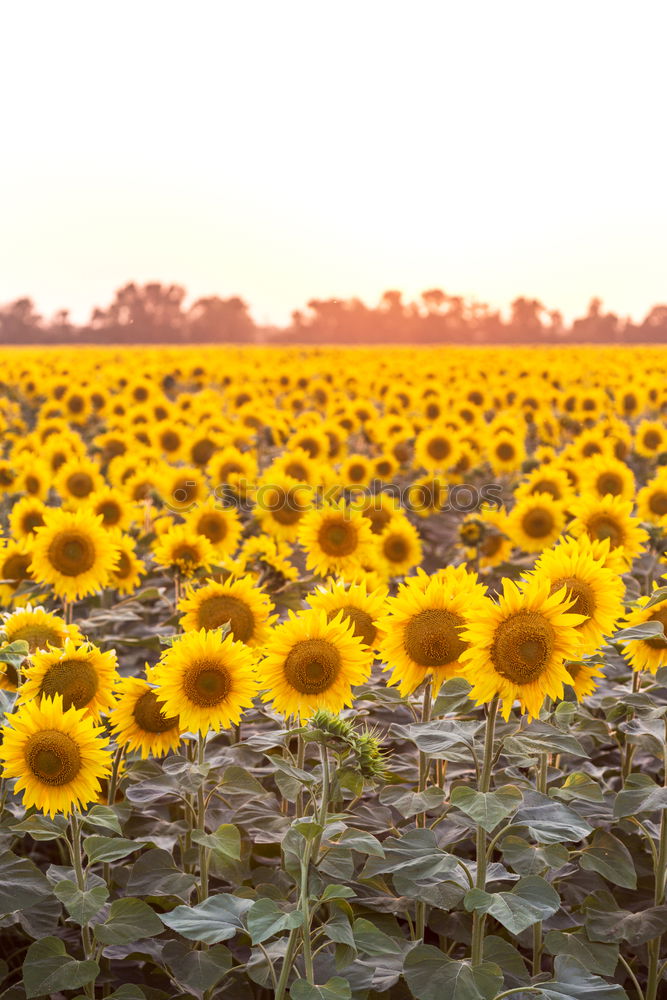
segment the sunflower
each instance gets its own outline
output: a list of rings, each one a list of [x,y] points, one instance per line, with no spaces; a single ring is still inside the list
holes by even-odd
[[[632,516],[632,502],[608,495],[600,499],[592,497],[580,498],[569,505],[573,519],[568,526],[568,532],[576,538],[586,533],[591,540],[609,540],[611,550],[620,549],[622,555],[628,564],[642,552],[648,537],[646,531],[640,527],[638,519]]]
[[[118,746],[126,746],[129,751],[138,750],[142,759],[152,756],[160,757],[166,755],[169,751],[177,749],[181,741],[181,728],[178,716],[167,717],[162,710],[162,704],[158,699],[156,690],[146,679],[130,677],[121,679],[116,690],[117,701],[109,716],[109,723]]]
[[[557,546],[542,553],[535,566],[535,572],[541,577],[551,580],[551,595],[566,586],[569,600],[575,600],[570,611],[587,617],[577,628],[582,638],[581,654],[586,655],[596,651],[605,636],[611,635],[623,611],[624,585],[618,574],[603,566],[603,562],[594,558],[590,545],[582,544],[580,539],[565,539]]]
[[[387,574],[392,577],[403,576],[422,561],[422,545],[418,530],[404,517],[396,517],[379,537],[375,538],[376,552],[380,562],[386,569]]]
[[[313,507],[313,489],[306,484],[296,482],[287,476],[274,475],[259,485],[254,498],[255,502],[254,515],[263,530],[278,539],[289,542],[296,541],[301,520],[306,512]]]
[[[60,468],[55,478],[56,488],[62,499],[76,505],[87,503],[91,494],[104,488],[104,479],[97,465],[89,459],[79,458],[72,458],[65,462]]]
[[[392,671],[389,685],[397,685],[402,696],[411,693],[427,678],[432,678],[435,693],[445,680],[462,674],[461,656],[468,646],[462,639],[462,629],[471,622],[471,618],[482,599],[474,574],[461,575],[454,580],[451,575],[443,580],[420,573],[399,587],[397,595],[386,600],[386,614],[378,619],[377,625],[383,636],[380,646],[380,654],[385,663],[384,669]]]
[[[565,506],[563,502],[555,501],[550,494],[536,494],[527,496],[522,500],[518,501],[507,518],[507,531],[514,544],[525,552],[531,553],[541,551],[554,543],[565,527],[566,519]]]
[[[486,446],[486,452],[488,460],[494,472],[499,475],[516,472],[520,467],[525,458],[525,449],[523,441],[518,433],[514,433],[507,431],[501,431],[491,437]]]
[[[284,453],[272,463],[266,473],[266,478],[270,479],[279,476],[285,476],[297,482],[315,486],[322,482],[325,477],[324,470],[329,468],[320,460],[314,459],[303,449],[297,448]]]
[[[294,581],[299,578],[299,571],[290,561],[293,554],[292,550],[288,544],[267,535],[256,537],[250,537],[244,543],[236,563],[235,571],[240,573],[252,571],[263,577],[267,572],[279,578],[283,582],[287,580]]]
[[[381,491],[373,494],[363,492],[353,497],[350,502],[350,506],[359,511],[370,523],[372,533],[377,535],[382,533],[401,510],[399,500],[390,492]]]
[[[448,489],[445,479],[441,476],[432,475],[418,478],[409,486],[407,496],[407,507],[413,513],[422,518],[426,518],[436,513],[440,513],[447,502],[448,496]]]
[[[16,469],[14,463],[8,460],[0,459],[0,492],[11,493],[16,491],[16,483],[19,474]]]
[[[27,597],[22,598],[16,596],[16,592],[21,584],[26,581],[35,579],[31,570],[32,552],[31,539],[16,541],[1,539],[0,544],[0,579],[6,582],[0,585],[0,599],[5,606],[12,602],[16,605],[27,603]]]
[[[344,622],[349,622],[353,628],[354,635],[359,638],[367,648],[376,649],[380,637],[376,623],[384,608],[388,592],[386,588],[381,586],[374,590],[368,590],[366,581],[350,583],[328,579],[326,587],[319,587],[307,596],[306,600],[311,608],[325,612],[329,622],[342,611]]]
[[[24,681],[19,690],[19,698],[21,702],[60,695],[65,710],[73,707],[84,710],[97,720],[114,704],[113,690],[117,680],[117,663],[115,651],[111,650],[104,653],[91,643],[81,643],[67,637],[61,648],[37,649],[32,656],[30,664],[25,671]]]
[[[104,528],[125,530],[130,526],[134,518],[135,508],[128,500],[127,496],[119,490],[112,487],[105,487],[95,491],[88,496],[87,505],[94,514],[102,517],[102,524]]]
[[[661,468],[658,474],[637,493],[636,502],[637,512],[641,520],[659,525],[667,526],[667,469]]]
[[[648,458],[652,458],[663,452],[667,452],[667,430],[662,420],[642,420],[639,424],[635,433],[634,446],[636,453]]]
[[[596,455],[587,462],[584,467],[584,488],[595,496],[602,498],[607,495],[618,497],[627,500],[632,500],[635,492],[635,483],[633,473],[625,463],[615,458],[604,455]]]
[[[85,508],[78,508],[75,513],[57,509],[49,510],[44,513],[45,524],[36,530],[30,569],[37,581],[50,584],[57,596],[72,601],[86,596],[104,587],[118,560],[118,553],[106,530],[102,526],[102,520]]]
[[[448,424],[436,427],[431,427],[420,432],[415,441],[415,458],[414,463],[416,468],[422,468],[430,472],[446,471],[456,465],[461,454],[458,430],[452,429]]]
[[[30,539],[38,528],[44,526],[44,514],[47,509],[45,505],[38,497],[22,497],[13,506],[9,518],[9,526],[12,536],[16,539]]]
[[[298,536],[299,542],[306,551],[306,567],[323,577],[330,573],[345,577],[363,562],[365,555],[372,545],[372,534],[369,522],[364,516],[351,507],[341,502],[326,505],[319,509],[314,509],[305,514],[301,521]]]
[[[159,478],[158,485],[159,494],[168,509],[179,513],[191,510],[194,504],[202,502],[207,496],[207,483],[205,473],[198,467],[179,466],[174,468],[168,466]]]
[[[352,622],[345,619],[342,610],[329,621],[325,611],[309,609],[298,613],[288,612],[288,620],[274,628],[271,638],[265,647],[267,655],[261,665],[262,686],[266,689],[262,699],[272,702],[275,710],[285,716],[297,716],[307,718],[320,708],[335,713],[352,704],[352,687],[365,682],[371,674],[372,653],[355,634]]]
[[[208,469],[209,475],[215,489],[230,486],[234,492],[244,493],[248,484],[253,484],[257,478],[257,461],[254,455],[249,451],[243,451],[234,445],[229,445],[216,454],[209,464]]]
[[[49,647],[59,649],[63,647],[68,638],[80,644],[85,640],[76,624],[68,624],[60,617],[40,606],[33,607],[28,604],[23,608],[4,616],[2,630],[7,642],[26,641],[30,654]]]
[[[342,485],[348,488],[362,488],[368,486],[373,478],[374,468],[372,460],[360,453],[352,453],[345,458],[341,464],[339,472],[339,480]]]
[[[196,533],[188,525],[177,525],[168,528],[164,533],[160,534],[153,547],[153,558],[158,565],[179,570],[184,576],[192,576],[199,568],[208,568],[215,564],[215,552],[209,541],[204,535]]]
[[[196,534],[205,536],[211,545],[217,557],[223,558],[232,555],[237,549],[242,532],[242,526],[237,512],[234,507],[224,505],[214,497],[209,497],[205,502],[199,503],[185,515],[185,524]]]
[[[119,531],[114,531],[112,536],[118,555],[118,562],[110,574],[110,583],[120,594],[131,594],[136,591],[146,570],[145,565],[141,559],[137,557],[133,538],[129,535]]]
[[[549,494],[555,501],[561,501],[569,499],[573,493],[571,483],[566,471],[550,462],[547,466],[543,464],[532,470],[517,487],[514,494],[517,501],[536,494]]]
[[[46,462],[39,458],[33,453],[18,476],[16,482],[16,488],[23,491],[30,497],[46,501],[52,481],[52,473]]]
[[[551,594],[551,580],[537,575],[523,583],[520,590],[512,580],[503,580],[504,591],[496,603],[487,598],[471,617],[471,622],[460,638],[470,646],[461,656],[465,676],[473,686],[470,696],[479,705],[499,696],[503,703],[503,718],[508,719],[514,701],[519,700],[523,710],[531,717],[538,716],[545,697],[563,698],[563,684],[568,682],[569,675],[565,666],[565,660],[577,660],[581,639],[577,627],[585,621],[585,616],[569,613],[574,601],[568,599],[566,587]]]
[[[152,675],[157,686],[156,697],[163,706],[161,710],[168,717],[179,717],[182,729],[203,734],[210,729],[219,730],[238,723],[245,709],[251,707],[257,688],[254,655],[250,648],[219,631],[209,631],[202,629],[179,636],[162,656]]]
[[[188,590],[178,606],[185,613],[178,623],[184,631],[201,630],[216,630],[227,624],[232,638],[251,647],[264,646],[270,635],[270,627],[277,618],[271,615],[273,607],[268,595],[258,588],[253,580],[247,577],[231,578],[224,582],[208,581],[204,586]]]
[[[570,677],[564,682],[572,687],[578,700],[580,701],[592,694],[597,687],[597,680],[605,674],[594,665],[581,661],[565,661],[565,667]]]
[[[628,614],[624,622],[624,627],[630,627],[643,624],[647,622],[660,622],[663,627],[663,635],[658,635],[647,639],[633,640],[624,642],[625,654],[634,672],[648,670],[654,675],[658,669],[667,664],[667,600],[663,600],[647,609],[650,597],[641,597],[638,602],[639,606]]]
[[[97,799],[100,789],[100,781],[111,772],[110,757],[107,747],[109,740],[83,711],[72,708],[64,711],[61,697],[22,704],[2,729],[3,736],[0,758],[4,763],[3,778],[17,778],[15,792],[23,791],[23,804],[26,809],[34,807],[53,817],[59,812],[69,813],[76,808],[82,810]]]

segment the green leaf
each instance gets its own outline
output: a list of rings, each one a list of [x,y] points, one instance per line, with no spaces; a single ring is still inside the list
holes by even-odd
[[[239,829],[232,824],[221,824],[211,835],[199,830],[193,832],[192,838],[195,843],[208,847],[213,852],[233,860],[239,861],[241,857],[241,838]]]
[[[9,664],[18,670],[29,653],[29,644],[24,640],[18,640],[0,647],[0,662]]]
[[[582,868],[588,871],[595,871],[613,883],[622,887],[635,890],[637,882],[635,867],[629,850],[620,840],[611,834],[599,829],[595,834],[592,845],[585,850],[579,859]]]
[[[66,953],[64,942],[57,937],[47,937],[31,944],[27,952],[23,967],[23,978],[27,1000],[35,997],[50,996],[60,991],[77,989],[94,981],[99,973],[99,965],[93,961],[77,961]]]
[[[488,833],[492,832],[502,820],[514,813],[522,801],[522,793],[515,785],[505,785],[492,792],[485,793],[479,792],[466,785],[459,785],[452,790],[450,800],[453,805],[469,816]]]
[[[466,894],[464,902],[467,909],[490,914],[513,934],[517,935],[536,923],[544,920],[556,913],[560,907],[560,898],[550,884],[538,876],[526,876],[519,881],[511,892],[488,893],[478,889],[471,890]]]
[[[613,635],[612,642],[625,642],[639,640],[653,639],[664,636],[664,628],[660,621],[653,620],[620,630]]]
[[[179,941],[169,941],[162,950],[162,958],[168,966],[173,976],[180,985],[200,997],[208,990],[213,989],[226,975],[232,965],[232,955],[224,945],[218,944],[202,951],[195,950],[192,946]]]
[[[598,1000],[629,1000],[626,991],[619,985],[612,985],[587,971],[580,963],[572,958],[567,956],[555,958],[555,980],[539,983],[539,989],[544,1000]]]
[[[352,995],[349,982],[341,977],[333,977],[323,985],[311,985],[306,980],[300,979],[295,981],[290,988],[290,1000],[350,1000]]]
[[[569,956],[577,960],[590,972],[602,975],[613,976],[618,962],[619,949],[617,944],[609,944],[590,941],[584,931],[568,933],[557,930],[552,930],[547,933],[544,940],[547,951],[554,956]]]
[[[299,910],[294,910],[287,912],[283,911],[273,899],[263,897],[255,901],[246,914],[246,924],[253,945],[261,943],[273,936],[285,930],[290,930],[301,925],[303,921],[303,913]]]
[[[231,792],[240,792],[248,794],[265,796],[266,792],[262,784],[252,775],[246,770],[236,765],[230,765],[225,769],[222,779],[222,786],[226,793]]]
[[[348,886],[336,884],[328,884],[325,888],[320,898],[320,902],[327,902],[334,899],[348,899],[356,897],[356,893]]]
[[[667,808],[667,788],[657,785],[647,774],[631,774],[628,778],[624,789],[617,794],[614,806],[614,818],[621,818],[643,812],[658,812]]]
[[[603,795],[599,784],[592,779],[587,773],[575,771],[569,774],[561,786],[552,790],[552,795],[567,801],[573,799],[581,799],[592,802],[599,802],[603,801]]]
[[[182,871],[176,867],[171,856],[167,851],[160,849],[152,849],[141,855],[132,867],[127,886],[127,892],[139,895],[162,896],[177,896],[183,899],[188,899],[192,888],[198,881],[194,875]]]
[[[35,841],[49,841],[65,837],[67,832],[68,822],[65,816],[58,815],[52,819],[48,816],[38,813],[32,813],[21,822],[10,827],[13,832],[20,835],[29,834]]]
[[[0,917],[32,906],[51,894],[51,890],[48,881],[32,861],[26,858],[20,858],[8,850],[0,853]]]
[[[127,984],[120,987],[112,993],[108,995],[107,1000],[146,1000],[146,996],[143,990],[137,984]]]
[[[360,853],[372,856],[384,857],[384,849],[378,839],[371,834],[365,831],[361,831],[351,828],[347,828],[337,842],[338,846],[344,846]]]
[[[515,835],[508,835],[502,839],[500,846],[505,863],[518,873],[522,875],[540,874],[546,871],[561,868],[569,861],[569,852],[561,843],[541,847],[530,843],[523,838]]]
[[[121,859],[145,846],[146,842],[125,839],[121,837],[109,838],[95,835],[84,838],[83,845],[90,864],[101,862],[108,862]]]
[[[122,832],[117,814],[112,807],[97,804],[93,806],[83,818],[83,826],[100,827],[111,830],[121,836]]]
[[[54,894],[64,905],[69,915],[74,922],[80,925],[85,925],[96,915],[108,899],[109,892],[107,885],[98,885],[86,891],[80,890],[74,881],[66,879],[54,885]]]
[[[469,693],[472,687],[464,678],[454,677],[443,684],[435,700],[432,711],[432,718],[436,720],[439,716],[452,714],[466,707],[469,703]]]
[[[406,956],[403,967],[403,975],[415,1000],[490,1000],[502,989],[503,981],[502,973],[499,967],[490,963],[484,963],[472,969],[469,964],[448,958],[441,950],[429,945],[416,945]]]
[[[244,929],[242,918],[253,904],[252,900],[238,897],[225,893],[220,893],[195,906],[178,906],[168,913],[160,914],[160,918],[164,924],[190,940],[214,944],[230,939]]]
[[[650,608],[666,600],[667,600],[667,587],[660,587],[653,591],[649,600],[642,608],[646,609]]]
[[[585,902],[586,930],[588,937],[594,942],[612,943],[626,941],[633,947],[637,947],[667,931],[667,906],[648,907],[635,913],[618,908],[614,899],[609,893],[596,893]]]
[[[527,827],[533,839],[542,844],[556,844],[569,841],[579,841],[592,834],[592,827],[573,810],[549,797],[536,792],[530,792],[525,795],[523,803],[515,815],[514,822]]]
[[[95,926],[94,933],[97,940],[105,946],[127,944],[162,933],[163,929],[161,920],[148,904],[137,898],[125,897],[114,901],[111,905],[109,913],[105,922]]]
[[[533,755],[548,752],[566,754],[579,757],[588,757],[585,749],[576,737],[546,722],[534,721],[518,735],[505,739],[503,746],[503,752],[508,754]]]

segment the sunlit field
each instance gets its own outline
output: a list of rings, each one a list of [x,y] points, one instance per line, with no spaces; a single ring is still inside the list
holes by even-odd
[[[660,348],[188,348],[3,349],[0,377],[1,629],[0,1000],[46,997],[229,1000],[527,1000],[658,1000],[665,995],[667,915],[667,349]]]

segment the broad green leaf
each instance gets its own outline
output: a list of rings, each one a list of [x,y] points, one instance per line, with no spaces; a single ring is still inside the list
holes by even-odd
[[[320,902],[327,902],[336,899],[348,899],[353,898],[357,895],[349,886],[334,884],[328,884],[320,897]]]
[[[384,857],[384,848],[378,839],[369,832],[348,828],[337,841],[337,844],[367,855],[373,856]]]
[[[537,792],[530,792],[525,795],[524,800],[514,817],[514,823],[527,827],[533,839],[542,844],[556,844],[569,841],[579,841],[592,834],[592,827],[573,810],[564,804]]]
[[[99,965],[93,961],[78,961],[67,954],[64,942],[57,937],[49,937],[33,942],[28,949],[23,966],[23,978],[27,1000],[35,997],[50,996],[63,990],[77,989],[94,981],[99,973]]]
[[[603,801],[603,795],[599,784],[592,779],[587,773],[574,771],[570,773],[560,787],[552,790],[552,795],[562,799],[566,801],[571,800],[581,799],[592,802],[599,802]]]
[[[592,941],[607,943],[626,941],[633,947],[637,947],[667,931],[667,906],[649,907],[634,913],[618,908],[613,897],[608,893],[596,893],[585,901],[585,918],[587,935]]]
[[[221,824],[213,833],[207,834],[200,830],[194,831],[192,838],[194,842],[207,847],[214,852],[232,860],[241,860],[241,837],[238,828],[232,824]]]
[[[519,881],[512,891],[508,892],[489,893],[479,889],[469,890],[464,900],[466,909],[479,911],[490,914],[513,934],[519,934],[536,923],[544,920],[556,913],[560,907],[560,898],[550,884],[538,876],[527,876]]]
[[[214,944],[233,938],[238,932],[244,930],[242,918],[253,904],[252,900],[238,897],[225,893],[220,893],[194,906],[179,906],[167,913],[160,914],[160,918],[164,924],[190,940]]]
[[[333,977],[323,985],[311,985],[306,980],[300,979],[295,981],[290,988],[290,1000],[350,1000],[352,995],[349,981],[340,977]]]
[[[105,1000],[146,1000],[146,996],[143,990],[137,984],[127,984],[120,987],[108,996]]]
[[[99,911],[108,899],[109,892],[106,885],[99,885],[85,891],[79,889],[74,881],[66,879],[58,883],[54,888],[54,894],[64,905],[71,919],[79,925],[87,924]]]
[[[354,921],[353,930],[355,943],[358,950],[367,955],[378,958],[384,956],[394,956],[402,950],[407,951],[411,946],[409,942],[391,937],[377,927],[371,921],[364,918],[359,918]]]
[[[505,939],[495,935],[486,935],[484,942],[484,961],[498,966],[506,973],[521,982],[525,982],[530,976],[524,960],[517,948]]]
[[[397,784],[398,785],[387,785],[380,791],[380,801],[384,804],[389,805],[396,809],[404,819],[408,819],[421,813],[435,810],[442,811],[445,799],[445,792],[436,786],[431,786],[421,793]]]
[[[245,769],[236,765],[229,765],[225,770],[222,777],[222,786],[226,794],[232,792],[244,793],[250,795],[257,795],[266,796],[266,791],[261,783]]]
[[[9,664],[18,670],[29,653],[29,644],[24,640],[18,640],[0,647],[0,662]]]
[[[617,794],[614,806],[614,817],[619,818],[635,815],[642,812],[658,812],[667,808],[667,788],[657,785],[647,774],[631,774],[628,778],[624,789]]]
[[[667,600],[667,587],[660,587],[653,591],[648,602],[644,605],[644,609],[652,607],[666,600]]]
[[[105,922],[95,926],[94,933],[97,940],[105,946],[127,944],[162,933],[163,929],[161,920],[148,904],[137,898],[125,897],[114,901],[111,905],[109,913]]]
[[[618,962],[619,949],[617,944],[608,944],[590,941],[584,931],[580,931],[573,933],[567,933],[557,930],[552,930],[547,933],[544,940],[547,951],[554,956],[569,956],[577,960],[590,972],[606,976],[613,976]]]
[[[214,988],[226,975],[232,965],[232,955],[224,945],[218,944],[204,950],[195,950],[192,946],[180,941],[169,941],[162,950],[162,958],[179,984],[201,998],[206,991]]]
[[[445,955],[441,950],[429,945],[416,945],[406,956],[403,967],[403,975],[413,996],[418,1000],[489,1000],[502,990],[503,979],[502,973],[499,967],[490,963],[483,963],[473,969],[468,963],[453,960]]]
[[[49,895],[51,891],[48,881],[33,862],[26,858],[20,858],[8,850],[0,853],[0,917],[32,906]]]
[[[591,846],[586,848],[579,859],[582,868],[589,871],[596,871],[611,882],[624,888],[635,889],[637,882],[635,869],[631,854],[626,846],[617,838],[610,833],[599,829],[595,834]]]
[[[83,845],[90,864],[101,862],[108,862],[121,859],[134,852],[139,850],[145,845],[145,841],[130,840],[120,837],[109,838],[95,835],[84,838]]]
[[[432,718],[436,719],[442,715],[448,715],[465,708],[469,703],[469,693],[472,687],[467,680],[456,676],[445,682],[442,686],[435,700],[432,711]]]
[[[660,621],[653,620],[620,630],[613,635],[612,642],[625,642],[639,640],[653,639],[664,636],[664,628]]]
[[[506,785],[492,792],[485,793],[479,792],[466,785],[459,785],[452,790],[450,800],[453,806],[459,809],[469,816],[488,833],[492,832],[502,820],[514,813],[522,801],[522,793],[515,785]]]
[[[246,915],[246,924],[253,945],[261,943],[273,936],[285,930],[290,930],[301,925],[303,921],[303,913],[299,910],[283,911],[273,899],[267,898],[260,898],[253,903]]]
[[[547,752],[566,754],[579,757],[587,757],[588,755],[579,740],[569,732],[564,732],[555,726],[541,721],[534,721],[518,735],[505,739],[503,746],[503,752],[508,754],[533,755]]]
[[[68,822],[66,817],[62,815],[56,815],[53,819],[40,813],[33,813],[25,818],[22,822],[11,826],[11,831],[22,836],[28,833],[35,841],[49,841],[63,837],[67,835]]]
[[[100,827],[111,830],[120,836],[122,832],[116,811],[111,807],[98,804],[93,806],[83,818],[84,827]]]
[[[500,849],[503,855],[503,859],[508,866],[521,875],[529,875],[538,874],[563,867],[569,861],[569,851],[561,844],[546,845],[541,847],[530,843],[524,838],[509,834],[501,840]]]
[[[625,990],[619,985],[613,985],[586,970],[579,962],[568,956],[555,958],[555,976],[554,980],[539,983],[539,987],[543,1000],[602,1000],[628,1000],[628,996]]]
[[[132,867],[127,887],[128,893],[153,896],[169,896],[173,895],[183,899],[188,899],[192,888],[197,882],[196,877],[177,868],[172,857],[167,851],[160,849],[153,849],[142,854]]]

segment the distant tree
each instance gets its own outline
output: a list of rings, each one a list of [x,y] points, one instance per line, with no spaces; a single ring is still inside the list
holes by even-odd
[[[186,292],[182,285],[163,285],[155,281],[141,286],[131,282],[117,291],[111,304],[105,309],[95,308],[91,320],[92,329],[128,340],[155,342],[181,339],[184,331],[184,315],[182,307]]]
[[[190,308],[186,317],[187,339],[192,342],[222,342],[239,343],[250,342],[255,339],[256,328],[248,312],[248,305],[240,297],[233,297],[225,300],[217,296],[199,298]]]
[[[16,300],[0,308],[0,341],[7,343],[31,342],[39,339],[42,329],[42,318],[36,311],[32,299],[25,297]]]

